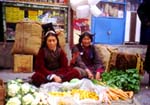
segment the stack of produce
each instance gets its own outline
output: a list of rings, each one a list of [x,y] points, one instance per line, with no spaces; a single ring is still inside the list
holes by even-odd
[[[81,79],[83,80],[74,79],[69,82],[58,83],[54,82],[49,83],[41,85],[40,88],[37,88],[32,85],[28,83],[24,83],[22,80],[18,79],[14,80],[12,80],[8,81],[6,87],[7,90],[6,105],[79,105],[96,104],[100,104],[102,103],[107,104],[111,104],[111,101],[115,100],[115,101],[120,99],[121,100],[127,100],[133,97],[133,91],[124,91],[118,88],[113,88],[108,86],[106,83],[97,80]]]
[[[49,92],[50,95],[57,96],[63,96],[61,97],[66,96],[71,96],[72,97],[76,95],[77,93],[79,96],[79,98],[80,100],[87,99],[99,100],[99,97],[97,93],[95,92],[85,90],[77,89],[73,89],[69,92],[56,92],[52,91],[54,92]]]
[[[97,80],[92,80],[94,84],[95,84],[107,87],[106,94],[106,95],[108,98],[107,104],[108,102],[110,105],[111,101],[115,100],[116,101],[121,99],[122,100],[127,100],[133,98],[134,92],[132,91],[125,91],[121,89],[120,89],[114,85],[112,86],[113,85],[109,86],[104,82]]]

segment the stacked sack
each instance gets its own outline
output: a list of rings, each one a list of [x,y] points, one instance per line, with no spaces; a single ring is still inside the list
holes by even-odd
[[[43,38],[47,31],[51,30],[57,33],[60,43],[61,48],[65,51],[66,41],[65,34],[63,29],[57,29],[55,30],[52,23],[48,23],[42,24],[38,22],[29,20],[27,19],[28,20],[21,21],[16,24],[15,41],[15,42],[12,49],[12,53],[14,54],[14,72],[32,72],[33,70],[33,56],[37,55],[38,52],[41,46],[43,39]]]
[[[42,28],[41,24],[35,21],[28,20],[24,20],[19,22],[16,24],[15,38],[15,40],[12,50],[13,55],[14,53],[14,72],[31,72],[33,69],[33,56],[37,54],[41,46],[42,40]]]

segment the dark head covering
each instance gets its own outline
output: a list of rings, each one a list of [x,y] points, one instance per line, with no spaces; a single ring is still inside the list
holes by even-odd
[[[54,36],[56,38],[57,42],[57,47],[60,47],[58,36],[58,34],[57,34],[53,31],[47,31],[47,32],[44,37],[44,40],[42,44],[42,47],[46,47],[47,46],[46,42],[48,37],[50,36]]]
[[[80,36],[79,34],[80,39],[79,37],[79,43],[80,45],[82,41],[85,36],[88,36],[91,40],[92,43],[94,34],[91,33],[87,31],[83,32]]]
[[[148,3],[150,3],[150,0],[143,0],[143,2]]]
[[[56,32],[54,28],[52,23],[46,23],[48,24],[44,24],[42,25],[43,31],[44,36],[48,31],[52,30],[52,31]]]

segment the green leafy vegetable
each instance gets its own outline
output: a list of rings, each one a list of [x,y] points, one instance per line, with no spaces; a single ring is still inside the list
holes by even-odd
[[[121,89],[125,90],[126,92],[127,90],[130,91],[138,92],[140,89],[140,76],[138,72],[138,70],[134,69],[127,69],[126,71],[118,70],[112,70],[109,72],[104,72],[102,75],[102,81],[104,82],[109,86],[114,86],[114,85]]]

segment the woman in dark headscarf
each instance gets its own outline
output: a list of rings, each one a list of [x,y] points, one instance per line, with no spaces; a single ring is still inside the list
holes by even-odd
[[[33,74],[32,79],[32,83],[37,86],[41,86],[39,85],[49,82],[60,82],[69,81],[74,78],[80,78],[80,74],[79,74],[78,70],[71,68],[68,65],[68,60],[65,53],[64,52],[60,47],[59,42],[57,35],[54,31],[48,31],[45,36],[43,44],[40,50],[39,51],[38,55],[36,56],[35,63],[35,74]]]
[[[150,84],[150,0],[143,0],[143,3],[141,3],[137,11],[139,17],[141,21],[141,35],[140,42],[141,44],[148,45],[147,48],[147,50],[144,64],[144,68],[149,74],[149,86]]]
[[[104,69],[101,61],[95,49],[95,47],[92,43],[93,39],[93,34],[92,34],[89,32],[84,32],[80,35],[79,42],[79,43],[73,47],[72,52],[72,58],[71,63],[75,68],[79,70],[82,76],[83,77],[87,77],[91,79],[100,79],[100,75],[103,71]]]

